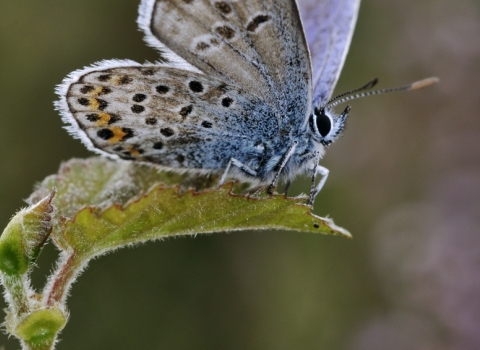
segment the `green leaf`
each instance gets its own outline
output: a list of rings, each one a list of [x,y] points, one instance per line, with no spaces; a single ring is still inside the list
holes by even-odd
[[[219,177],[213,176],[204,177],[193,174],[179,175],[173,172],[163,172],[152,166],[136,162],[114,161],[101,157],[95,157],[86,160],[74,159],[63,164],[58,174],[47,177],[38,187],[36,192],[28,199],[32,203],[43,197],[54,187],[58,188],[55,203],[58,208],[58,215],[64,219],[61,226],[64,234],[59,234],[58,228],[54,230],[54,236],[59,243],[65,241],[69,246],[76,241],[69,232],[76,230],[90,238],[84,244],[106,244],[100,250],[108,247],[154,239],[166,236],[251,229],[280,229],[350,236],[348,232],[334,225],[333,221],[310,214],[311,207],[304,205],[305,197],[287,198],[281,194],[272,197],[232,194],[232,185],[226,185],[220,188],[215,187]],[[93,239],[93,233],[82,233],[81,222],[85,222],[86,230],[98,232]],[[203,192],[193,192],[187,188],[208,189]],[[235,192],[242,191],[237,184]],[[131,234],[120,232],[132,230]]]
[[[259,229],[280,229],[329,234],[348,235],[344,230],[334,226],[332,222],[310,214],[310,207],[302,204],[303,199],[287,199],[279,194],[269,198],[255,198],[231,194],[232,184],[226,184],[220,188],[197,193],[192,190],[180,195],[177,187],[169,188],[162,185],[157,186],[148,194],[124,207],[116,205],[112,206],[101,212],[92,208],[86,208],[80,211],[74,219],[63,223],[61,240],[67,242],[75,251],[77,256],[92,257],[101,252],[134,243],[157,239],[168,236]]]

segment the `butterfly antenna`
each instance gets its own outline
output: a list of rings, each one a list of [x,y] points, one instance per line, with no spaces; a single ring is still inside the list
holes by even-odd
[[[393,92],[413,90],[416,90],[433,85],[439,82],[439,78],[435,77],[431,77],[415,82],[410,84],[402,86],[371,91],[351,95],[360,91],[369,89],[375,85],[378,81],[376,78],[372,79],[369,83],[362,87],[342,94],[331,99],[325,104],[324,108],[328,107],[331,108],[337,105],[347,101],[363,97]]]
[[[325,107],[329,105],[333,102],[336,101],[341,98],[348,95],[359,92],[359,91],[368,90],[372,88],[378,83],[378,79],[376,78],[374,78],[371,80],[365,85],[359,88],[348,91],[337,96],[336,96],[328,101],[325,105]]]

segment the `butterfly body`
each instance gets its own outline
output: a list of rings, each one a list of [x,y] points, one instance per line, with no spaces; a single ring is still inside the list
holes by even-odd
[[[318,108],[331,94],[348,48],[358,7],[358,0],[344,0],[345,9],[333,11],[340,2],[335,0],[300,0],[304,23],[307,27],[317,20],[319,31],[330,30],[322,51],[316,46],[311,47],[315,55],[311,57],[298,7],[294,0],[273,1],[143,0],[140,6],[139,26],[145,32],[147,42],[158,49],[166,62],[142,65],[132,61],[109,60],[71,73],[57,91],[61,98],[57,104],[71,133],[82,140],[91,150],[110,157],[148,162],[177,171],[196,171],[202,173],[223,173],[222,181],[231,176],[260,184],[274,185],[280,179],[290,181],[299,173],[312,174],[313,182],[317,173],[325,177],[328,171],[317,164],[328,146],[342,129],[347,112],[338,117],[328,111],[318,112]],[[325,132],[320,126],[323,119],[329,125]]]

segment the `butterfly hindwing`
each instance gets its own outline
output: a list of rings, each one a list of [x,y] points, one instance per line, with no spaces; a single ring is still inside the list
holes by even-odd
[[[75,132],[92,149],[99,150],[121,158],[147,161],[173,168],[223,169],[232,157],[242,158],[246,149],[251,153],[257,151],[258,157],[262,157],[261,140],[267,140],[271,131],[277,127],[277,120],[265,103],[243,91],[239,91],[219,80],[186,70],[159,65],[143,66],[130,62],[113,61],[114,68],[110,68],[112,62],[108,61],[79,72],[65,83],[66,107],[69,111],[63,115],[71,115],[67,122],[75,126]],[[256,154],[248,154],[249,159],[254,159]],[[253,120],[252,115],[262,116]]]
[[[145,31],[148,42],[161,50],[173,52],[187,62],[207,75],[216,77],[234,86],[240,86],[254,96],[260,97],[276,112],[280,123],[285,125],[291,124],[300,126],[309,112],[311,104],[311,69],[307,45],[302,28],[299,14],[295,1],[289,0],[257,0],[235,1],[211,0],[142,0],[139,21],[140,27]],[[171,62],[176,63],[176,57]]]

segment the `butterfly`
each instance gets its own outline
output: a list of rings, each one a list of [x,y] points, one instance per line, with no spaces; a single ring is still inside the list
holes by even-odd
[[[327,146],[336,140],[343,130],[350,107],[339,114],[334,113],[331,96],[347,54],[361,0],[142,0],[139,9],[138,25],[145,34],[145,41],[160,52],[162,61],[142,64],[129,60],[105,60],[70,74],[56,90],[61,99],[56,103],[69,132],[94,152],[111,157],[153,163],[163,168],[180,172],[189,171],[223,174],[220,183],[231,177],[267,186],[270,193],[280,179],[288,183],[298,174],[308,174],[312,178],[308,204],[312,204],[330,172],[319,164]],[[352,92],[372,87],[373,83]]]

